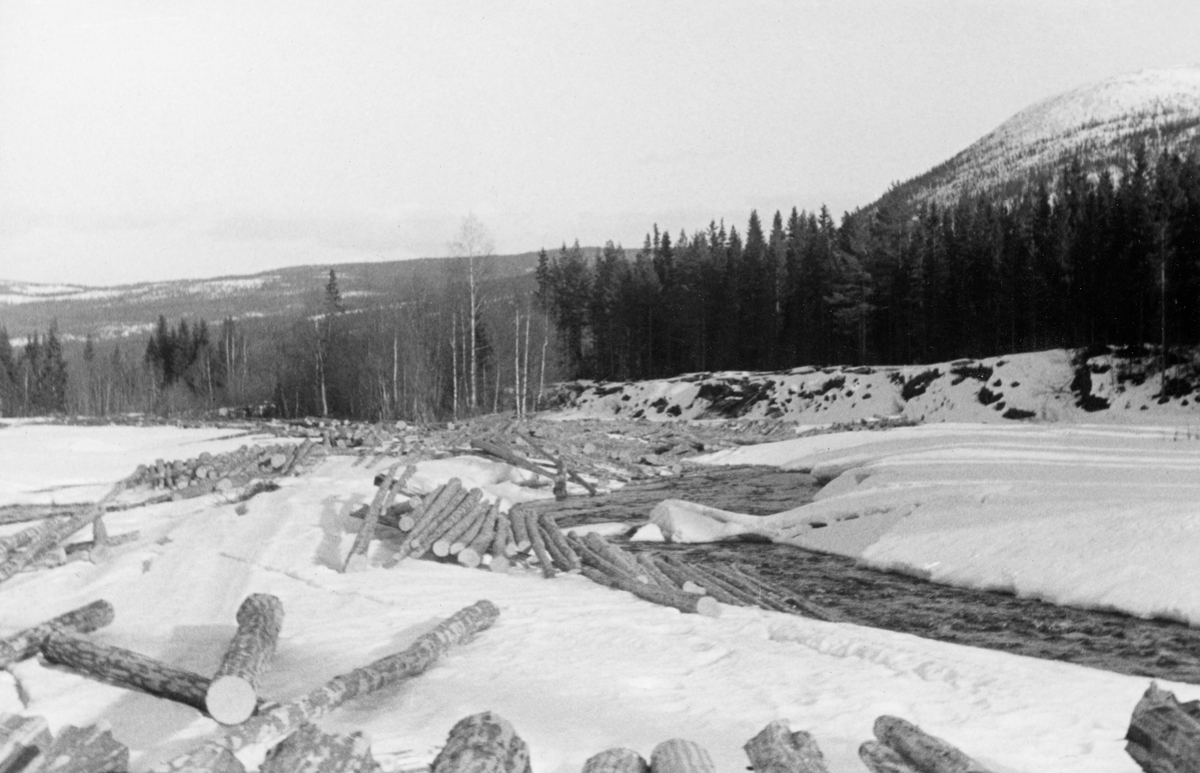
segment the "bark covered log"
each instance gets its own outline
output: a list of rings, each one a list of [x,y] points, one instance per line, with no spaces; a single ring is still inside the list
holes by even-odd
[[[210,680],[198,674],[171,666],[146,656],[124,649],[102,644],[58,629],[47,637],[42,646],[42,653],[48,663],[62,666],[92,678],[191,706],[205,712],[205,696]]]
[[[267,594],[251,594],[240,606],[236,615],[238,629],[227,647],[222,660],[206,692],[205,705],[209,715],[223,724],[237,724],[250,717],[258,702],[257,690],[260,678],[274,654],[284,615],[282,602],[275,596]]]
[[[530,511],[522,513],[525,518],[525,527],[531,541],[534,552],[538,560],[543,577],[552,579],[556,573],[553,563],[547,550],[542,532],[539,527],[536,513]]]
[[[681,585],[676,583],[659,568],[655,562],[653,556],[647,553],[636,553],[635,559],[649,577],[652,582],[662,587],[673,589],[680,589]]]
[[[375,495],[343,566],[343,572],[353,572],[365,570],[368,564],[367,554],[370,542],[373,538],[381,512],[387,509],[395,495],[397,484],[393,477],[397,465],[393,465],[387,472]],[[400,484],[416,470],[410,466],[406,470],[401,479]]]
[[[418,558],[425,554],[437,539],[459,519],[465,516],[478,503],[483,493],[478,489],[466,490],[460,489],[441,511],[414,529],[410,538],[405,544],[408,555]]]
[[[792,732],[786,721],[778,720],[768,725],[743,746],[755,773],[829,773],[824,758],[814,738],[804,731]]]
[[[484,524],[472,542],[456,553],[456,557],[459,563],[470,568],[478,567],[482,561],[483,556],[489,551],[494,541],[497,526],[501,519],[498,503],[493,503],[488,510]],[[455,553],[452,546],[451,552]]]
[[[622,568],[625,573],[643,582],[649,583],[650,578],[646,573],[631,556],[596,533],[589,533],[583,539],[586,545],[612,563]]]
[[[526,510],[519,505],[514,505],[508,512],[513,539],[516,549],[516,553],[521,553],[529,550],[532,546],[532,541],[527,531]]]
[[[874,733],[879,742],[891,748],[914,767],[925,773],[990,773],[992,772],[946,741],[926,733],[911,723],[898,717],[883,715],[874,722]]]
[[[79,633],[88,633],[109,625],[114,617],[114,610],[111,604],[104,600],[97,600],[84,606],[58,616],[39,625],[19,632],[0,641],[0,669],[14,662],[34,657],[40,650],[47,637],[59,630],[73,631]]]
[[[493,712],[485,712],[464,718],[455,724],[449,734],[446,744],[431,764],[430,773],[530,773],[530,756],[527,744],[517,734],[511,723]]]
[[[581,569],[581,573],[598,584],[630,592],[642,599],[658,604],[671,607],[686,613],[693,613],[717,618],[720,614],[720,605],[712,598],[651,586],[627,577],[614,577],[586,566]]]
[[[488,552],[497,557],[511,558],[517,551],[512,535],[512,525],[511,521],[506,513],[498,513],[495,533],[492,544]]]
[[[540,466],[521,456],[505,446],[494,441],[478,439],[472,439],[470,445],[475,448],[515,466],[554,481],[555,473]]]
[[[27,769],[30,773],[81,773],[118,772],[128,770],[129,749],[113,737],[110,729],[102,724],[83,728],[68,726],[62,729],[43,753],[39,761]]]
[[[1134,709],[1126,736],[1126,751],[1146,773],[1178,773],[1200,771],[1200,701],[1178,702],[1172,693],[1163,690],[1152,683]]]
[[[122,490],[123,484],[118,482],[97,503],[65,519],[48,521],[30,529],[36,531],[24,548],[11,554],[0,563],[0,582],[5,581],[32,562],[40,555],[91,523],[103,514],[106,504]]]
[[[889,747],[876,741],[867,741],[860,746],[858,753],[861,760],[872,773],[923,773],[915,768],[897,752]]]
[[[250,745],[259,746],[273,745],[296,730],[302,723],[314,721],[326,715],[347,701],[424,672],[451,647],[466,641],[495,622],[500,612],[490,601],[482,600],[459,611],[427,633],[419,637],[405,650],[334,678],[323,686],[289,703],[265,708],[221,739],[209,742],[177,758],[152,769],[153,773],[169,773],[209,771],[222,757]]]
[[[715,767],[707,751],[693,741],[677,738],[665,741],[657,745],[652,752],[650,766],[653,773],[715,773]]]
[[[589,758],[584,764],[582,773],[650,773],[649,765],[639,753],[631,749],[625,748],[611,748],[598,753]]]
[[[473,543],[486,528],[492,517],[493,509],[496,505],[482,502],[482,506],[476,515],[471,519],[471,523],[449,546],[449,555],[456,556]]]
[[[543,540],[549,553],[559,567],[565,572],[576,571],[580,568],[581,564],[578,556],[568,542],[551,515],[543,513],[535,516],[543,534]]]
[[[433,541],[431,549],[435,556],[445,557],[451,554],[452,545],[468,533],[477,521],[489,512],[490,505],[482,499],[482,491],[474,490],[472,494],[472,500],[468,501],[469,507],[461,515],[451,516],[453,522],[447,524],[447,528]],[[473,495],[478,491],[478,496]]]
[[[259,769],[259,773],[370,773],[380,768],[372,756],[369,739],[359,731],[349,735],[325,733],[312,723],[303,723],[300,728],[272,749],[268,754]]]
[[[611,560],[606,556],[596,551],[583,539],[572,533],[568,535],[568,540],[575,549],[580,557],[582,566],[590,567],[598,571],[616,578],[624,578],[634,580],[639,579],[627,571],[625,567]]]

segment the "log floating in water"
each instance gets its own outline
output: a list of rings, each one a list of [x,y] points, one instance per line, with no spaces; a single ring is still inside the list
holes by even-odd
[[[743,746],[755,773],[829,773],[823,755],[812,735],[802,731],[792,732],[786,721],[778,720],[768,725]]]
[[[490,601],[482,600],[457,612],[428,633],[419,637],[405,650],[334,678],[324,685],[293,701],[263,710],[219,740],[206,743],[177,758],[152,769],[152,773],[169,773],[210,771],[222,759],[247,745],[266,746],[278,743],[306,721],[310,722],[326,715],[347,701],[423,672],[451,647],[464,642],[492,625],[500,612]]]
[[[1181,703],[1170,693],[1152,683],[1134,709],[1126,736],[1126,751],[1146,773],[1177,773],[1200,770],[1200,700]]]
[[[205,706],[210,716],[223,724],[238,724],[251,716],[258,702],[257,690],[259,679],[274,654],[284,615],[282,602],[275,596],[267,594],[252,594],[243,601],[236,614],[238,629],[228,645],[220,665],[206,691]]]
[[[62,666],[95,679],[188,705],[205,712],[205,696],[210,680],[198,674],[174,667],[135,652],[102,644],[61,630],[53,631],[44,641],[40,650],[48,663]]]
[[[88,604],[47,621],[39,625],[20,632],[0,641],[0,668],[4,668],[11,663],[33,657],[37,654],[47,637],[58,630],[66,630],[81,633],[88,633],[109,625],[115,616],[112,605],[104,600],[97,600]]]
[[[349,735],[325,733],[313,724],[306,722],[269,752],[259,769],[259,773],[366,773],[379,769],[371,753],[370,740],[360,731]]]
[[[527,743],[517,735],[511,723],[493,712],[485,712],[464,718],[455,724],[449,734],[446,744],[431,764],[430,773],[530,773],[530,757]]]
[[[652,752],[650,766],[653,773],[715,773],[715,767],[707,751],[694,742],[686,739],[675,738],[665,741],[657,745]]]
[[[946,741],[926,733],[911,723],[898,717],[883,715],[874,722],[874,733],[879,742],[897,752],[904,760],[923,773],[991,773],[989,770]]]
[[[598,753],[589,758],[584,764],[582,773],[650,773],[650,768],[644,758],[634,750],[626,748],[613,748]]]

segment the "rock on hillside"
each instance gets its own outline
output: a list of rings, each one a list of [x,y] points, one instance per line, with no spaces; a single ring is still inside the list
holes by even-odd
[[[920,422],[994,422],[1032,420],[1132,421],[1170,417],[1200,419],[1200,351],[1173,356],[1167,372],[1165,396],[1156,353],[1149,347],[1114,348],[1101,346],[1082,351],[1054,350],[919,366],[798,368],[779,372],[735,372],[690,374],[669,379],[634,382],[577,382],[565,385],[568,408],[577,414],[657,421],[714,419],[719,418],[777,419],[805,424],[832,424],[891,417]]]
[[[1127,157],[1137,142],[1144,141],[1151,154],[1163,148],[1178,151],[1200,148],[1200,66],[1136,72],[1092,84],[1049,98],[1020,112],[963,151],[932,170],[891,190],[884,198],[907,204],[934,202],[943,205],[955,202],[964,194],[999,193],[1003,195],[1017,194],[1029,182],[1051,175],[1070,155],[1081,154],[1089,171],[1107,167]]]

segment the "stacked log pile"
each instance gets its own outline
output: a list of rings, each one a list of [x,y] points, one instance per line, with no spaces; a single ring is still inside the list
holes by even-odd
[[[169,491],[171,499],[184,499],[214,492],[229,492],[246,486],[257,480],[298,474],[316,462],[321,452],[313,441],[307,440],[299,444],[278,444],[266,446],[243,446],[237,450],[222,454],[203,453],[192,459],[168,461],[159,458],[153,465],[140,465],[127,482],[127,486],[142,486]]]

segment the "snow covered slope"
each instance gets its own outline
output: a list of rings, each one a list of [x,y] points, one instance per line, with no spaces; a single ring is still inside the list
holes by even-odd
[[[1099,347],[1083,352],[1052,350],[921,366],[800,368],[778,372],[734,372],[691,374],[670,379],[620,383],[579,382],[565,386],[570,415],[661,421],[722,418],[779,419],[806,425],[835,424],[894,416],[917,422],[999,422],[1059,420],[1116,421],[1146,421],[1168,416],[1180,421],[1200,420],[1200,366],[1192,359],[1168,367],[1166,396],[1162,396],[1162,382],[1152,350],[1140,347],[1122,348]]]
[[[1180,149],[1200,147],[1200,65],[1127,74],[1077,88],[1024,109],[990,133],[933,170],[897,187],[887,196],[917,204],[929,201],[945,204],[955,202],[961,195],[992,192],[1015,193],[1022,182],[1052,171],[1072,154],[1081,153],[1089,170],[1100,169],[1126,156],[1137,141],[1143,140],[1152,154],[1161,148]]]
[[[907,635],[747,608],[726,608],[718,619],[683,614],[566,574],[547,581],[534,571],[499,574],[414,559],[389,568],[396,545],[386,538],[375,544],[367,572],[339,573],[359,522],[347,514],[372,496],[374,469],[346,456],[329,458],[312,472],[249,501],[246,515],[215,495],[109,514],[107,527],[114,535],[137,529],[141,535],[100,565],[80,562],[13,578],[0,587],[0,637],[100,597],[114,603],[116,621],[91,636],[202,673],[212,673],[235,627],[234,611],[250,592],[274,593],[287,610],[276,657],[261,686],[266,698],[288,699],[355,667],[404,648],[439,620],[483,597],[501,609],[498,623],[418,677],[349,703],[320,722],[328,732],[365,731],[385,771],[418,770],[429,762],[456,720],[489,709],[509,719],[532,749],[532,768],[540,773],[578,773],[587,757],[607,747],[628,746],[647,756],[655,744],[670,737],[692,738],[707,748],[720,772],[746,769],[742,744],[774,719],[811,732],[825,753],[830,773],[865,773],[856,753],[879,714],[899,715],[956,744],[996,773],[1139,773],[1124,751],[1123,734],[1147,679],[931,641]],[[217,724],[191,708],[96,682],[33,659],[0,670],[0,711],[46,716],[52,729],[104,720],[133,753],[131,769],[136,773],[222,733]],[[58,468],[98,484],[122,478],[111,458],[121,452],[185,457],[228,438],[175,429],[174,448],[154,430],[99,427],[0,428],[0,479],[7,482],[0,504],[28,499],[7,473],[41,440],[54,443]],[[500,497],[546,496],[514,485],[525,473],[502,464],[463,458],[419,463],[422,489],[455,475]],[[1200,699],[1200,686],[1163,683],[1182,700]],[[1109,526],[1080,519],[1080,540]],[[1194,558],[1192,543],[1178,541],[1178,560]],[[1096,435],[1078,437],[1080,465]],[[1019,525],[1026,520],[1018,509],[994,514]],[[54,485],[54,471],[46,469],[37,488]]]

